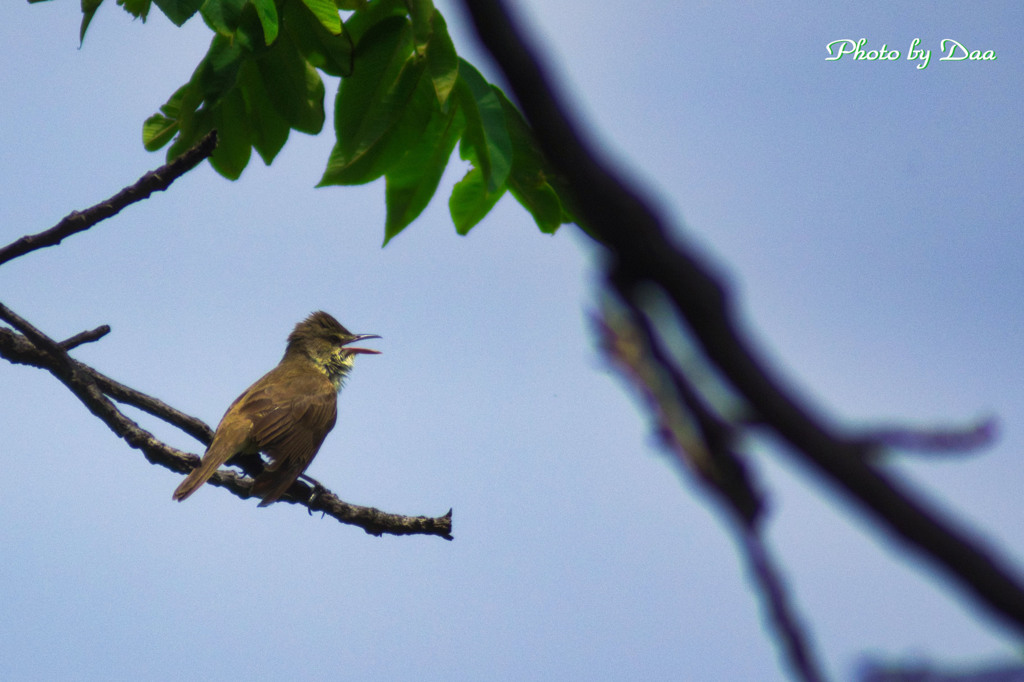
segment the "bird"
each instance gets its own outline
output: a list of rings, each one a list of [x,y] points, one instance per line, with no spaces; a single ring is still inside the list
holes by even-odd
[[[338,395],[353,366],[355,356],[362,354],[379,354],[379,351],[348,345],[365,339],[382,338],[374,334],[352,334],[327,312],[317,311],[298,323],[287,339],[286,350],[280,363],[247,389],[230,405],[215,431],[213,439],[197,467],[182,481],[173,494],[173,500],[186,500],[215,473],[219,467],[236,455],[258,456],[264,453],[269,459],[262,472],[255,476],[250,494],[261,498],[260,508],[278,500],[311,463],[327,435],[336,423]]]

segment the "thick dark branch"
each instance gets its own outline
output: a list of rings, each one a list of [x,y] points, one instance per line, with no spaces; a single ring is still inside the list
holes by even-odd
[[[216,146],[216,131],[211,131],[194,146],[169,163],[144,175],[134,184],[124,189],[105,201],[82,211],[73,211],[52,228],[33,235],[26,235],[0,249],[0,265],[34,250],[59,244],[64,238],[88,229],[97,223],[116,214],[129,205],[146,198],[154,192],[165,190],[179,177],[196,166],[211,154]]]
[[[501,68],[551,164],[569,181],[573,210],[589,232],[606,246],[623,275],[621,280],[627,288],[651,281],[663,289],[687,322],[706,355],[769,425],[793,448],[793,454],[822,473],[893,534],[937,564],[1019,632],[1024,634],[1024,587],[1007,562],[892,481],[867,460],[863,441],[839,436],[824,418],[794,396],[760,357],[740,329],[724,284],[692,250],[668,237],[664,221],[621,179],[616,177],[584,141],[554,92],[548,78],[524,38],[524,33],[500,0],[465,0],[479,36]]]
[[[69,356],[64,348],[0,303],[0,318],[22,333],[0,328],[0,355],[14,363],[30,365],[45,369],[59,380],[117,435],[142,452],[148,461],[180,473],[187,473],[198,465],[200,457],[168,446],[117,409],[107,396],[137,407],[182,429],[205,444],[212,440],[212,430],[201,421],[177,411],[158,400],[122,385]],[[306,506],[311,511],[320,511],[343,523],[363,528],[367,533],[379,536],[385,533],[395,535],[424,534],[451,540],[452,513],[437,518],[404,516],[346,503],[326,489],[316,489],[297,481],[282,500]],[[221,487],[244,499],[251,497],[252,479],[228,470],[219,470],[208,483]],[[68,341],[93,335],[95,331],[77,335]]]

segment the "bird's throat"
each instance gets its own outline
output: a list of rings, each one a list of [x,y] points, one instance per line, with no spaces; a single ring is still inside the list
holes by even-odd
[[[309,372],[314,371],[326,376],[336,391],[340,391],[353,365],[353,358],[342,352],[323,353],[307,352],[289,353],[282,363],[291,366],[298,370]]]

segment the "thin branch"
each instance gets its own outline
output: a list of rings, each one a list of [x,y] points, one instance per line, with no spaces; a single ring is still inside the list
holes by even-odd
[[[735,428],[712,409],[685,375],[671,361],[655,334],[645,312],[633,301],[616,300],[622,305],[617,307],[610,299],[603,307],[603,316],[596,321],[600,346],[611,365],[639,391],[656,421],[656,429],[663,444],[685,470],[695,475],[701,486],[719,499],[742,526],[753,528],[759,525],[765,510],[764,500],[752,481],[746,462],[733,448],[738,435]]]
[[[450,541],[454,539],[452,535],[452,509],[441,517],[407,516],[384,512],[376,508],[353,505],[342,500],[329,490],[312,486],[298,479],[278,501],[305,506],[311,514],[318,511],[345,524],[358,526],[370,535],[434,535]],[[206,484],[224,488],[242,499],[251,499],[252,479],[230,470],[220,469]],[[198,465],[198,456],[193,461]]]
[[[59,344],[64,350],[68,351],[83,344],[93,342],[98,340],[110,332],[111,330],[108,325],[103,325],[92,330],[84,331],[69,338]]]
[[[988,418],[962,428],[939,427],[930,429],[918,428],[894,427],[880,428],[864,432],[859,438],[875,450],[894,450],[921,453],[928,455],[954,455],[970,454],[993,442],[996,436],[997,426],[995,419]]]
[[[622,287],[631,288],[650,281],[663,289],[685,320],[706,355],[758,413],[793,449],[786,450],[827,477],[888,531],[925,556],[964,587],[1019,634],[1024,634],[1024,586],[1010,563],[897,484],[867,460],[863,442],[841,436],[821,415],[795,396],[753,348],[737,320],[727,288],[690,247],[668,236],[667,224],[627,183],[613,174],[580,135],[525,38],[525,33],[500,0],[463,0],[482,42],[500,66],[549,161],[567,180],[574,194],[568,200],[588,232],[606,246],[615,264],[623,272]]]
[[[95,415],[120,437],[133,447],[141,450],[149,461],[161,464],[174,470],[184,472],[192,469],[189,458],[193,456],[165,445],[118,410],[103,393],[84,365],[72,359],[61,346],[0,302],[0,318],[22,333],[29,344],[47,356],[48,371],[59,380]],[[0,353],[5,347],[0,345]]]
[[[76,369],[93,380],[103,393],[124,404],[130,405],[167,422],[183,431],[205,445],[212,441],[213,431],[204,422],[179,411],[157,399],[117,382],[91,367],[71,358],[70,361]],[[32,366],[53,372],[57,371],[57,365],[52,356],[34,346],[26,337],[4,328],[0,328],[0,355],[13,363]]]
[[[129,205],[146,198],[154,192],[166,190],[176,179],[196,166],[213,152],[217,144],[216,131],[211,131],[194,146],[164,166],[145,174],[134,184],[122,190],[112,197],[83,211],[73,211],[52,228],[33,235],[26,235],[6,246],[0,248],[0,265],[34,250],[59,244],[64,238],[88,229],[97,223],[116,214]]]
[[[794,673],[807,682],[815,682],[825,679],[810,646],[810,641],[792,605],[782,575],[773,562],[760,532],[755,529],[741,529],[740,534],[740,543],[763,600],[769,622],[783,650],[784,658]]]
[[[141,451],[148,461],[180,473],[187,473],[197,466],[200,460],[198,456],[168,446],[117,409],[106,395],[135,406],[184,430],[207,445],[212,439],[212,430],[201,421],[177,411],[158,400],[122,385],[69,356],[64,348],[0,302],[0,318],[22,333],[20,335],[0,327],[0,355],[14,363],[36,366],[47,370],[67,387],[94,414],[132,447]],[[343,523],[360,527],[372,535],[390,534],[395,535],[424,534],[451,540],[452,512],[440,517],[411,517],[386,513],[374,508],[347,504],[327,489],[316,489],[298,480],[282,500],[306,506],[310,512],[319,511]],[[244,499],[251,497],[252,479],[229,470],[219,470],[208,483],[223,488]],[[93,334],[96,330],[77,335],[73,339]]]
[[[674,364],[660,343],[646,314],[635,301],[621,301],[626,310],[607,312],[599,324],[601,345],[613,366],[634,385],[638,387],[650,406],[651,413],[658,415],[662,443],[705,490],[727,510],[741,550],[755,579],[755,586],[784,663],[804,682],[818,682],[825,679],[814,654],[810,636],[801,624],[784,584],[781,572],[772,562],[763,537],[765,504],[744,459],[732,449],[736,428],[714,412],[687,378]],[[673,425],[680,420],[672,416],[684,409],[692,415],[703,444],[686,443],[685,430]]]

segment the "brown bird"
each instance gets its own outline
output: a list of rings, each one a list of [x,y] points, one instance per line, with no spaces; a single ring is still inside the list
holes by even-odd
[[[335,425],[337,396],[358,354],[376,354],[380,351],[347,346],[357,341],[381,337],[371,334],[352,334],[329,314],[321,311],[314,313],[298,324],[289,336],[285,353],[279,364],[250,387],[232,403],[218,426],[213,439],[197,468],[186,477],[173,493],[173,499],[183,501],[211,477],[219,467],[237,454],[258,456],[261,451],[271,460],[253,482],[252,494],[263,498],[258,506],[266,506],[277,500],[309,466],[327,435]]]

